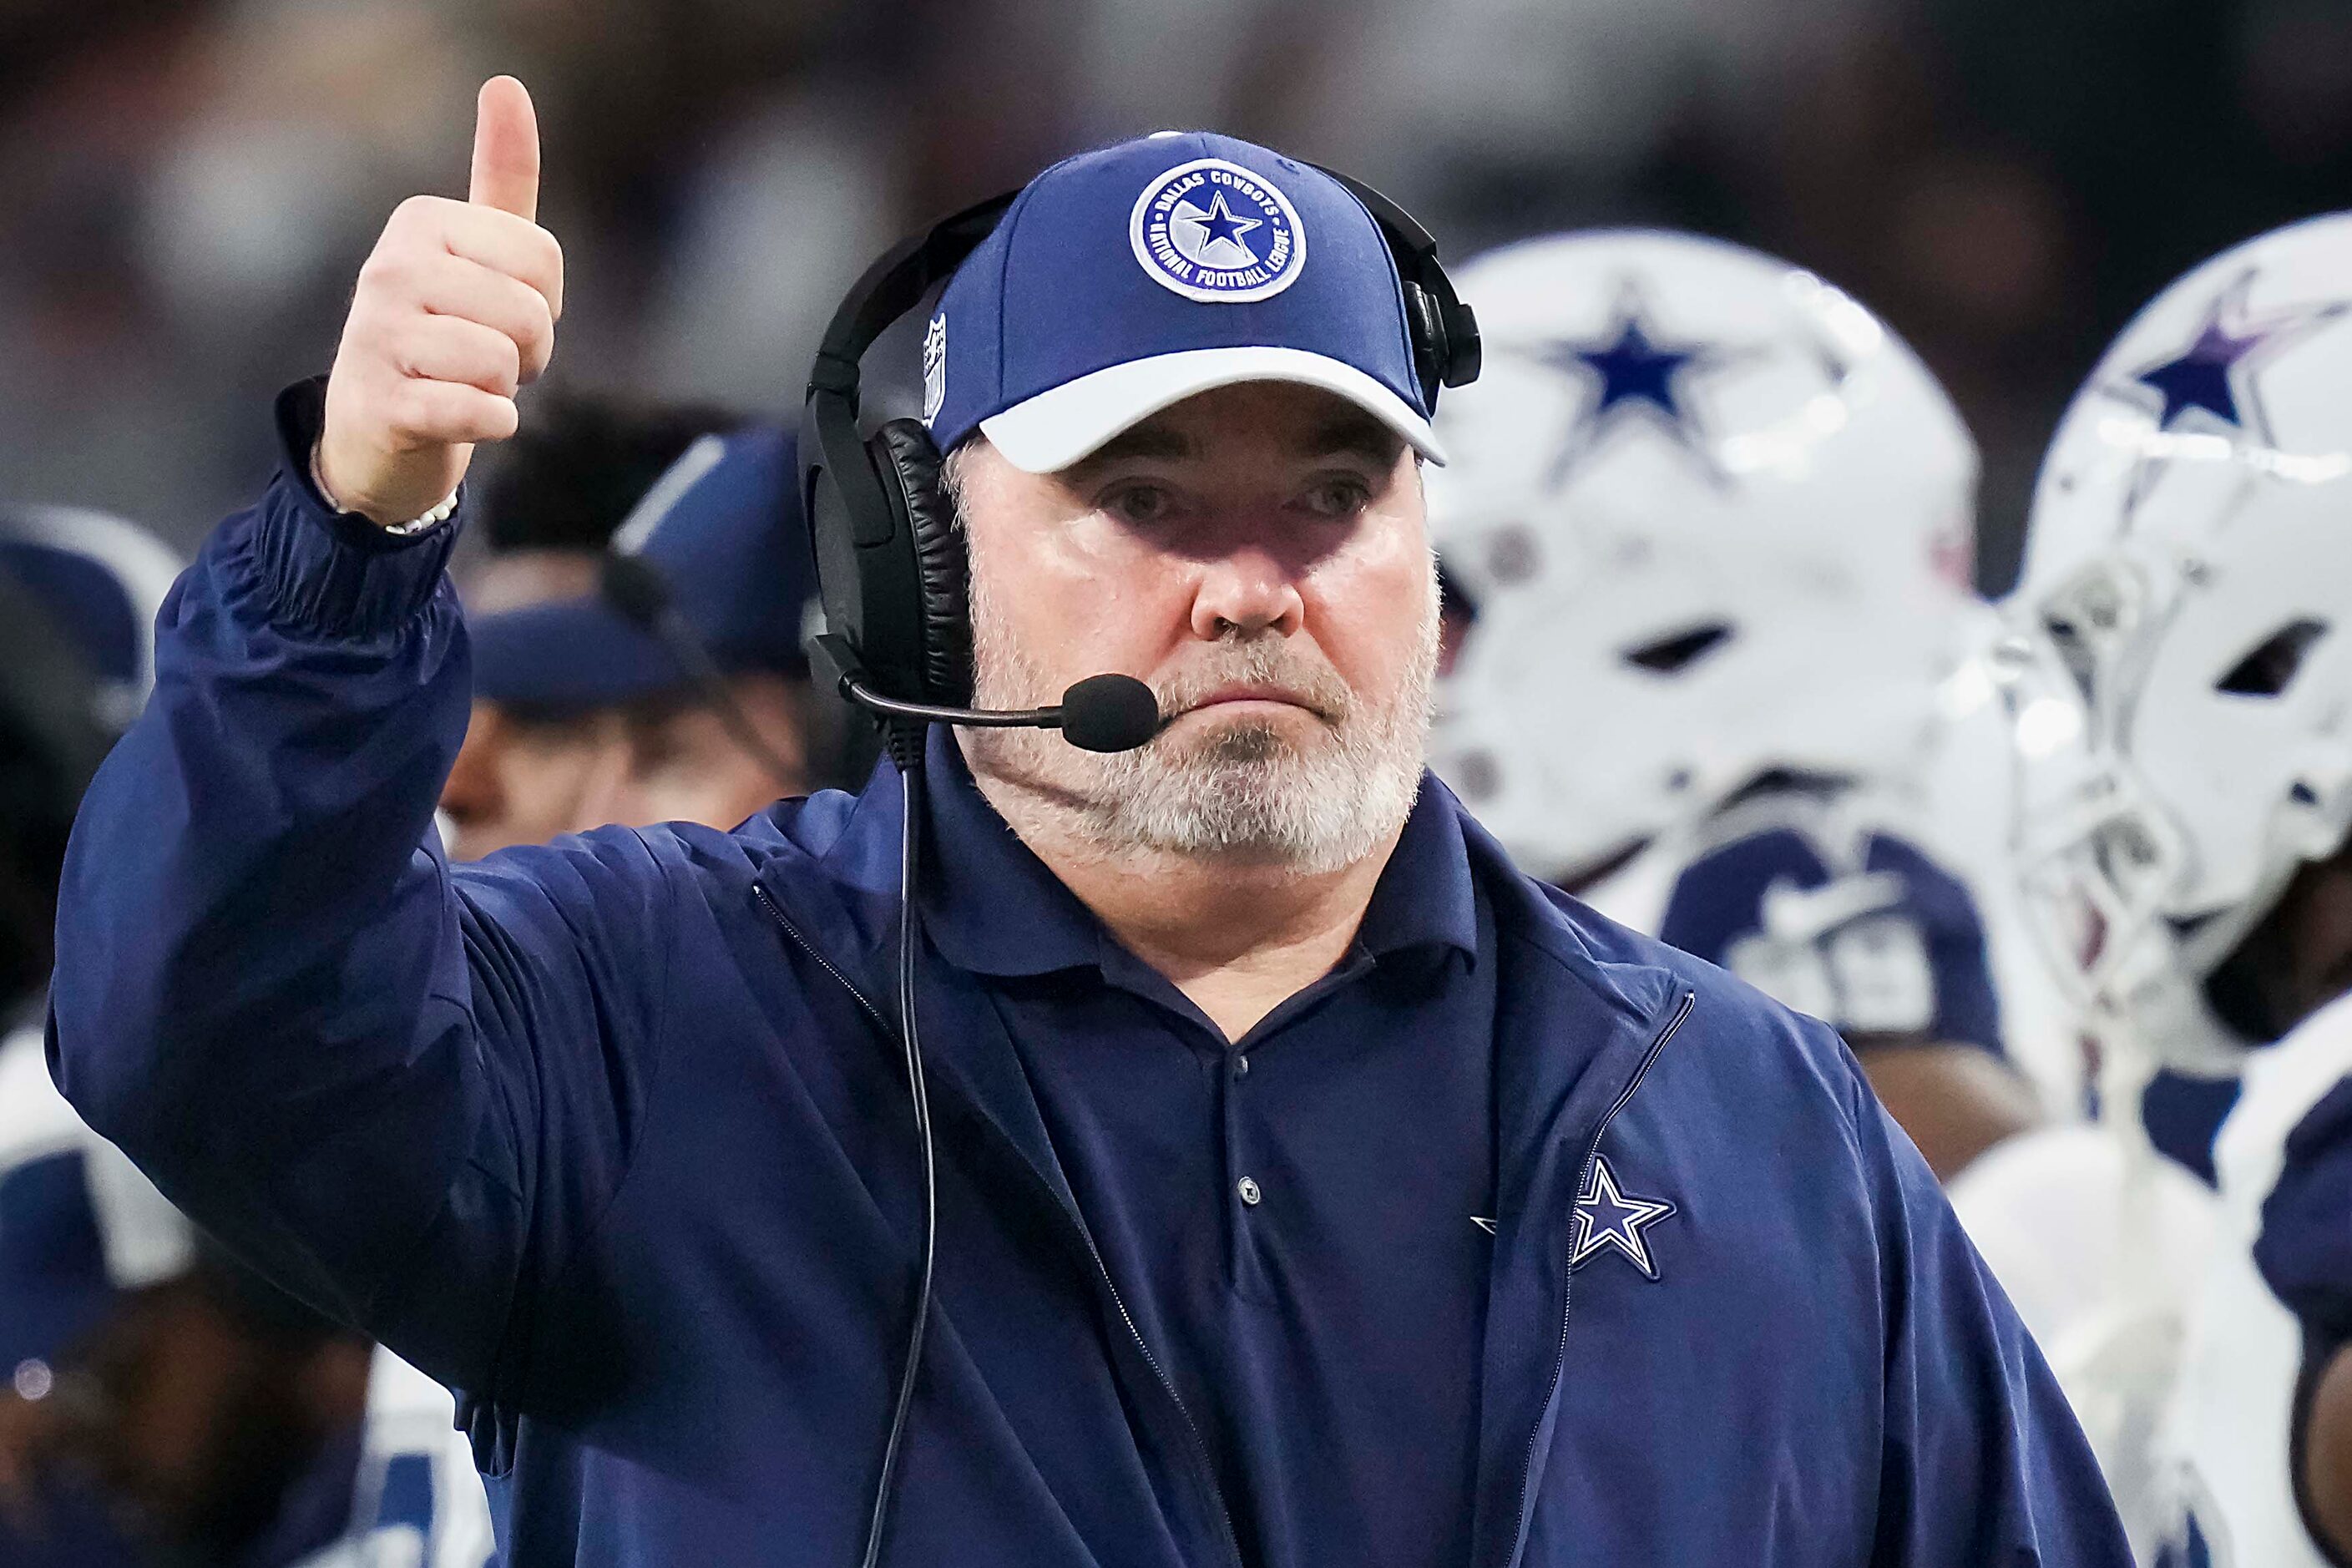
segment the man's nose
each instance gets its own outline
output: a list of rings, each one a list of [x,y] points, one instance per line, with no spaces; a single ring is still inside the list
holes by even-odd
[[[1297,633],[1303,624],[1304,604],[1293,574],[1273,552],[1258,546],[1243,546],[1206,563],[1193,603],[1192,627],[1195,636],[1204,640],[1217,640],[1229,636],[1251,637],[1269,632],[1285,637]]]

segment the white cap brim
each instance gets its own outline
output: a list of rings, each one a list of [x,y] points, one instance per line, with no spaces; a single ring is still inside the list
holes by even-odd
[[[1043,474],[1067,468],[1141,420],[1203,391],[1241,383],[1278,382],[1315,386],[1342,397],[1388,426],[1433,463],[1444,465],[1444,452],[1425,416],[1371,375],[1331,357],[1286,347],[1244,346],[1178,352],[1118,364],[1072,380],[980,422],[980,429],[1009,463],[1026,472]]]

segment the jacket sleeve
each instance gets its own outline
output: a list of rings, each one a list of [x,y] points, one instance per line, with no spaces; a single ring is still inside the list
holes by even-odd
[[[1964,1232],[1929,1171],[1908,1140],[1856,1082],[1863,1161],[1878,1221],[1886,1318],[1885,1375],[1880,1509],[1872,1563],[1888,1568],[2130,1568],[2132,1556],[2096,1460],[2043,1357]]]
[[[316,383],[280,399],[287,462],[257,507],[224,523],[167,598],[156,632],[157,684],[146,710],[97,773],[74,827],[60,896],[49,1042],[52,1073],[77,1108],[201,1224],[299,1297],[370,1331],[445,1382],[493,1393],[501,1354],[529,1331],[530,1303],[616,1187],[636,1121],[667,967],[660,866],[640,836],[616,829],[452,870],[432,825],[436,798],[467,727],[471,683],[458,605],[444,574],[453,527],[405,540],[327,508],[295,465],[315,426]]]

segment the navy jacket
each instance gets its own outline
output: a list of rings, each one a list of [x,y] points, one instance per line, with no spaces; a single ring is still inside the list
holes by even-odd
[[[213,538],[163,612],[155,698],[91,788],[73,840],[59,927],[50,1050],[61,1087],[172,1197],[276,1277],[460,1389],[513,1564],[818,1565],[855,1561],[904,1335],[920,1208],[891,1012],[898,784],[782,805],[736,830],[606,830],[465,867],[445,861],[430,816],[468,717],[467,653],[440,532],[409,543],[326,511],[301,480],[287,478]],[[2049,1373],[1927,1174],[1829,1030],[1525,879],[1465,820],[1474,867],[1496,910],[1498,1201],[1472,1512],[1476,1564],[2115,1564],[2128,1561],[2093,1461]],[[894,1563],[1220,1565],[1239,1555],[1195,1436],[1097,1258],[1009,1040],[978,984],[931,954],[920,999],[941,1150],[940,1296],[887,1554]],[[1570,1269],[1602,1160],[1631,1193],[1675,1205],[1647,1231],[1655,1279],[1607,1248]]]

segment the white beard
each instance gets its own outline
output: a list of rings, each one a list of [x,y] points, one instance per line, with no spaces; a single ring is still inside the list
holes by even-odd
[[[1415,650],[1395,689],[1371,702],[1349,689],[1328,665],[1300,658],[1276,634],[1225,640],[1202,652],[1156,690],[1163,712],[1181,712],[1216,689],[1235,682],[1275,684],[1297,695],[1323,720],[1323,728],[1302,744],[1271,723],[1233,723],[1181,742],[1164,733],[1139,750],[1111,754],[1087,753],[1045,731],[1009,729],[966,731],[963,743],[976,770],[1044,799],[1079,847],[1111,858],[1139,850],[1281,864],[1308,876],[1331,872],[1361,860],[1401,828],[1416,798],[1423,766],[1439,647],[1439,604],[1433,564],[1423,614],[1412,631]],[[1026,706],[1049,690],[1052,680],[1015,644],[980,573],[971,583],[976,701],[982,707]]]

